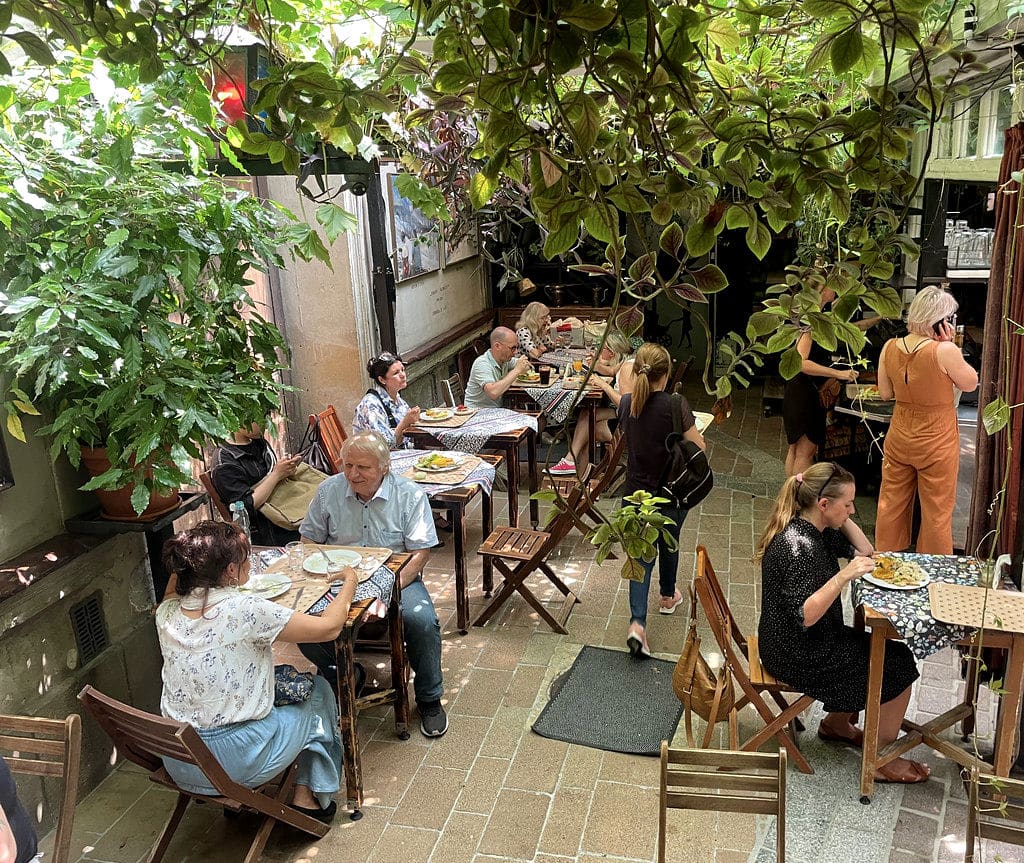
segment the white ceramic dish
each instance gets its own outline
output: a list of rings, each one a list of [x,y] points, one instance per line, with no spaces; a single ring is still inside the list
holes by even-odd
[[[251,577],[248,582],[239,587],[240,591],[253,594],[269,600],[285,594],[292,586],[292,580],[287,576],[280,573],[267,573]]]
[[[698,411],[694,411],[693,414],[697,430],[702,434],[714,421],[714,417],[712,413]]]
[[[324,550],[333,562],[346,566],[355,567],[361,562],[362,556],[356,552],[344,549]],[[327,561],[320,551],[306,557],[303,563],[303,569],[309,573],[323,575],[327,573]]]
[[[924,587],[928,584],[930,580],[927,575],[923,575],[923,580],[916,584],[910,585],[897,585],[875,577],[871,574],[864,574],[863,580],[873,585],[884,589],[908,591],[909,590],[916,590]]]
[[[439,422],[447,420],[454,416],[454,411],[450,409],[430,409],[432,410],[422,412],[420,418],[421,422]]]
[[[444,454],[453,459],[453,464],[448,466],[436,466],[425,464],[421,464],[422,459],[413,464],[415,471],[420,471],[428,473],[441,473],[450,471],[459,467],[463,460],[452,454]]]

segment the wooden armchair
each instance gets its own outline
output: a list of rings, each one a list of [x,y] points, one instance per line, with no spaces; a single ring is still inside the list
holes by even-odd
[[[318,414],[310,414],[308,421],[311,427],[314,439],[319,441],[332,468],[332,474],[341,473],[342,464],[341,457],[341,446],[347,438],[347,434],[341,422],[333,405],[329,405],[326,409]]]
[[[178,793],[176,805],[149,859],[149,863],[160,863],[189,804],[192,800],[213,804],[232,812],[251,811],[262,814],[263,818],[244,862],[255,863],[261,858],[263,849],[276,822],[280,821],[317,838],[325,836],[330,826],[296,810],[289,802],[295,783],[298,765],[296,760],[276,778],[256,789],[251,789],[232,781],[192,726],[153,715],[124,704],[99,692],[88,685],[77,696],[83,706],[97,721],[114,743],[118,753],[149,772],[152,780]],[[177,786],[163,766],[164,756],[195,765],[222,796],[206,795],[183,790]]]
[[[514,527],[501,527],[492,532],[477,551],[484,558],[484,587],[489,589],[490,567],[496,567],[505,580],[490,603],[473,623],[478,626],[484,625],[517,590],[528,603],[555,632],[567,634],[564,624],[579,599],[546,562],[546,558],[562,541],[570,531],[585,488],[589,482],[593,468],[589,466],[579,485],[571,490],[566,501],[565,509],[559,509],[545,532]],[[556,618],[525,584],[525,578],[538,571],[542,572],[557,588],[564,598]]]
[[[0,751],[12,773],[61,778],[62,789],[52,856],[51,863],[68,863],[78,786],[81,746],[81,723],[78,714],[71,714],[65,720],[31,717],[0,715]]]

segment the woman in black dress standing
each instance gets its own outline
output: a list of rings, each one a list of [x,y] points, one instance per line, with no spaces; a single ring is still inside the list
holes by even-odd
[[[817,733],[823,739],[860,747],[863,733],[852,724],[850,714],[865,709],[869,658],[869,634],[844,625],[841,597],[843,587],[873,569],[873,549],[862,530],[850,519],[854,511],[855,480],[849,472],[833,463],[818,463],[784,482],[754,556],[762,565],[762,607],[758,630],[760,659],[768,671],[797,690],[823,702],[826,713]],[[897,738],[910,698],[912,685],[918,674],[913,656],[905,643],[886,641],[878,741],[880,749]],[[930,772],[928,766],[901,757],[877,769],[875,781],[911,784],[926,781]],[[850,559],[846,566],[840,567],[839,558]]]

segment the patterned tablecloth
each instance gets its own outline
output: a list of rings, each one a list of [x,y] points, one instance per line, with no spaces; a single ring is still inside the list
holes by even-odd
[[[353,602],[365,600],[379,600],[385,608],[390,602],[395,580],[395,574],[385,564],[376,569],[371,577],[357,586]],[[327,586],[323,576],[315,576],[310,578],[302,598],[303,604],[309,606],[306,613],[319,614],[328,606],[329,600],[326,594]],[[266,547],[253,554],[251,574],[255,575],[264,571],[284,555],[284,550],[277,547]],[[319,591],[320,599],[316,598]]]
[[[862,580],[853,581],[853,602],[855,606],[862,603],[887,617],[919,660],[956,643],[969,634],[967,627],[937,621],[931,614],[927,584],[915,590],[899,590],[880,588]],[[930,580],[968,586],[978,586],[982,566],[975,557],[885,552],[889,556],[915,562],[926,572]]]
[[[548,387],[539,388],[527,386],[523,387],[523,391],[533,399],[552,423],[557,424],[564,423],[571,413],[579,390],[579,385],[565,387],[562,380],[557,380]]]
[[[537,432],[537,421],[534,417],[503,408],[486,408],[480,410],[462,426],[453,429],[437,428],[430,429],[430,433],[446,448],[469,453],[476,453],[482,450],[490,438],[494,435],[527,427]]]
[[[465,481],[456,486],[416,480],[418,485],[430,496],[464,486],[479,485],[488,496],[492,495],[495,472],[495,468],[486,462],[480,462],[467,477]],[[400,475],[413,466],[416,461],[425,456],[438,453],[436,450],[414,450],[395,450],[391,454],[391,469],[394,474]],[[456,452],[443,454],[457,456],[465,454]]]
[[[575,359],[584,359],[595,352],[593,348],[558,348],[554,350],[546,352],[534,361],[537,364],[542,364],[550,365],[560,370]]]

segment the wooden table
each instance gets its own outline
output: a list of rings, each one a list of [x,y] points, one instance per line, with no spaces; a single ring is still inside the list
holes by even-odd
[[[1024,681],[1024,635],[996,630],[982,630],[979,634],[984,646],[1009,650],[1003,686],[1006,690],[998,714],[993,763],[989,764],[939,736],[957,722],[973,715],[973,694],[968,686],[964,702],[922,725],[905,719],[902,724],[905,735],[878,751],[878,727],[885,640],[900,637],[886,616],[864,606],[862,616],[871,636],[867,704],[865,713],[861,778],[861,803],[868,803],[873,790],[875,770],[923,743],[964,767],[978,766],[984,772],[1006,777],[1013,763]],[[964,646],[972,647],[979,637],[978,633],[959,642]]]
[[[510,526],[518,526],[519,516],[519,465],[518,452],[525,443],[527,449],[529,477],[528,485],[531,496],[529,504],[531,524],[535,529],[539,522],[539,502],[531,497],[538,489],[537,450],[537,436],[532,428],[524,427],[515,430],[493,434],[484,443],[483,449],[500,450],[504,455],[507,466],[507,490]],[[413,441],[416,448],[448,448],[429,431],[419,427],[414,427],[407,431],[405,436]]]
[[[588,463],[597,463],[596,419],[597,408],[603,405],[605,398],[605,392],[598,387],[588,384],[578,402],[578,408],[586,414],[588,426]],[[528,401],[534,404],[539,404],[528,391],[530,384],[514,382],[506,393],[511,397],[513,405]],[[571,444],[572,435],[570,431],[568,438]]]
[[[413,556],[407,553],[393,553],[385,565],[395,574],[395,584],[387,610],[392,687],[355,698],[355,644],[360,627],[371,618],[369,612],[376,600],[369,599],[352,603],[347,621],[335,642],[338,676],[336,688],[339,704],[339,729],[343,744],[343,764],[346,788],[346,804],[351,811],[351,820],[362,818],[363,787],[360,748],[357,733],[357,719],[359,710],[382,704],[394,703],[396,735],[403,740],[409,739],[408,662],[405,649],[400,608],[400,573]],[[324,596],[328,587],[325,576],[305,574],[301,576],[292,576],[293,586],[287,593],[274,600],[288,608],[308,609]],[[267,568],[267,572],[288,572],[288,561],[282,557]],[[345,548],[360,552],[360,547],[319,546],[326,549]]]

